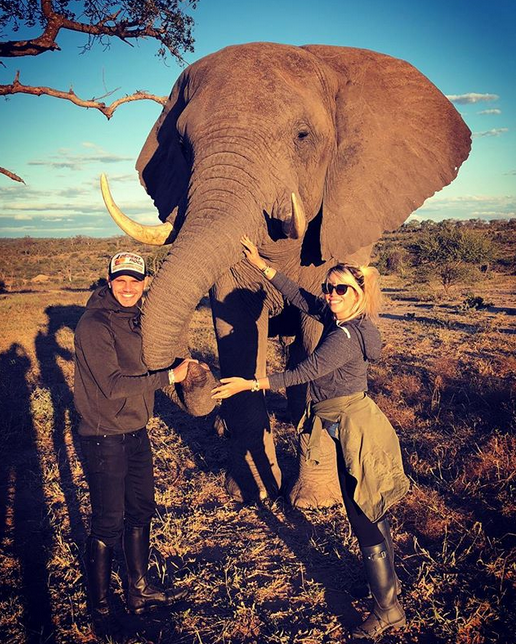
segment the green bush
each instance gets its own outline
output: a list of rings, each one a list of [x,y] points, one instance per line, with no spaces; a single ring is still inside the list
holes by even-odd
[[[402,277],[405,276],[407,269],[410,264],[410,257],[408,251],[401,245],[387,244],[380,249],[377,261],[377,267],[381,274],[397,274]]]
[[[492,243],[481,231],[465,228],[449,222],[445,222],[432,229],[422,230],[418,238],[411,244],[410,249],[417,272],[421,277],[427,279],[432,275],[438,279],[446,291],[454,284],[467,280],[477,274],[481,267],[488,267],[494,256],[494,248]]]
[[[486,302],[483,297],[470,294],[464,300],[461,307],[462,309],[467,311],[472,309],[477,310],[482,310],[494,305],[490,302]]]

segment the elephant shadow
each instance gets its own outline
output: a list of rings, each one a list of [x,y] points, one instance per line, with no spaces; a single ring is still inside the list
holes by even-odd
[[[336,569],[341,577],[349,574],[352,579],[361,568],[342,540],[334,544],[330,552],[321,553],[312,543],[326,539],[325,528],[314,525],[304,512],[292,507],[281,496],[277,502],[266,501],[255,506],[258,519],[263,523],[265,529],[275,534],[281,539],[288,551],[292,552],[305,569],[304,580],[296,579],[292,581],[296,591],[302,592],[302,586],[308,578],[324,587],[327,607],[338,616],[344,629],[362,621],[352,604],[352,598],[347,592],[336,589]],[[196,467],[202,472],[220,474],[224,469],[228,454],[228,442],[220,438],[212,428],[218,413],[217,408],[205,417],[193,418],[177,407],[171,408],[170,402],[162,392],[157,392],[155,411],[164,421],[175,429],[192,454]],[[258,336],[257,321],[262,313],[265,300],[265,293],[259,301],[259,306],[241,306],[252,296],[256,299],[256,294],[247,289],[237,289],[216,304],[218,316],[232,328],[238,323],[238,332],[228,334],[219,344],[219,351],[224,352],[226,361],[235,355],[235,372],[245,373],[245,366],[240,361],[245,353],[257,354],[258,348]],[[286,396],[277,392],[267,392],[266,397],[259,397],[266,402],[269,411],[281,422],[290,423],[290,417]],[[283,472],[295,477],[298,466],[297,456],[286,441],[280,440],[275,443]],[[192,355],[209,364],[212,369],[216,370],[212,354],[196,353],[193,347]],[[210,560],[214,554],[206,551],[200,558]],[[246,324],[242,325],[242,307],[245,311]],[[226,362],[225,367],[226,374],[231,366]],[[217,558],[223,557],[223,553],[218,552]]]

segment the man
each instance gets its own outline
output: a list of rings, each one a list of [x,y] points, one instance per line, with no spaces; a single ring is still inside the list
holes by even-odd
[[[124,251],[113,256],[109,263],[108,284],[97,289],[90,298],[75,332],[75,369],[74,402],[80,417],[79,432],[92,509],[91,529],[86,548],[86,562],[88,585],[94,630],[100,636],[111,628],[108,598],[113,548],[122,539],[128,574],[127,606],[130,612],[139,614],[152,607],[169,605],[185,593],[158,589],[147,581],[150,529],[151,520],[155,511],[152,455],[146,425],[153,411],[155,390],[185,379],[190,359],[173,368],[150,373],[143,362],[140,326],[140,305],[146,282],[146,267],[142,256]]]

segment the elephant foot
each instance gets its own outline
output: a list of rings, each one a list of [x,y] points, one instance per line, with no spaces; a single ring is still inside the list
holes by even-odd
[[[249,470],[244,472],[232,470],[226,474],[225,485],[226,490],[231,497],[236,501],[242,503],[249,503],[261,501],[268,499],[274,500],[280,496],[281,480],[281,472],[277,464],[269,464],[268,472],[265,473],[264,481],[256,471],[253,476]]]
[[[226,474],[225,488],[230,497],[235,501],[241,503],[250,503],[264,500],[268,498],[276,498],[279,494],[279,489],[276,487],[276,492],[272,491],[268,491],[265,487],[257,487],[254,489],[243,491],[240,486],[230,474]]]
[[[300,483],[296,482],[288,494],[288,498],[291,505],[298,508],[322,508],[331,507],[337,505],[342,505],[343,501],[340,493],[340,489],[334,490],[324,487],[318,486],[314,489]]]

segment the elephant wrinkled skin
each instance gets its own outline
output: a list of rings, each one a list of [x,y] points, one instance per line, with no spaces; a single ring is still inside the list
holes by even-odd
[[[427,78],[406,62],[368,50],[316,45],[299,47],[269,43],[255,43],[228,47],[191,64],[179,77],[163,111],[147,139],[136,165],[142,182],[156,205],[172,248],[152,284],[144,308],[142,325],[146,361],[151,369],[166,367],[175,356],[186,356],[188,328],[194,309],[209,287],[222,376],[265,376],[267,332],[296,336],[289,348],[289,364],[294,364],[316,345],[321,330],[317,323],[292,313],[272,286],[244,261],[239,239],[245,233],[256,242],[263,257],[309,291],[317,292],[325,272],[338,261],[368,262],[371,247],[385,231],[396,229],[415,209],[454,178],[470,151],[470,132],[453,106]],[[235,499],[252,500],[276,495],[282,483],[263,394],[246,392],[225,401],[220,409],[230,434],[230,458],[226,488]],[[323,464],[307,470],[300,439],[298,476],[291,487],[291,501],[299,506],[324,506],[340,500],[333,441],[329,439]],[[294,423],[300,418],[306,388],[287,393]],[[303,221],[293,224],[292,195],[296,196]]]

